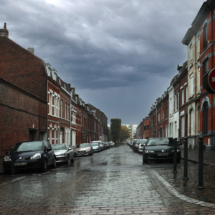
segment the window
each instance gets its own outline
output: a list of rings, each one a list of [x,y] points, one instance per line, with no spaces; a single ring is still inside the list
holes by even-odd
[[[63,118],[63,100],[61,100],[61,118]]]
[[[184,103],[184,89],[182,89],[181,92],[181,105],[185,104]]]
[[[207,46],[207,22],[203,27],[203,48],[204,50]]]
[[[199,59],[200,55],[200,34],[197,38],[197,59]]]
[[[57,115],[59,118],[60,114],[60,98],[58,98],[58,113]]]
[[[190,135],[194,135],[194,110],[192,110],[194,109],[190,110]]]
[[[206,102],[203,104],[203,108],[204,122],[204,128],[203,133],[206,134],[208,133],[208,102]]]
[[[73,112],[72,123],[76,124],[76,114],[77,113]]]
[[[49,97],[49,114],[52,115],[52,94],[50,92]]]
[[[64,118],[67,119],[67,103],[65,101],[65,113]]]
[[[55,95],[54,100],[54,114],[56,117],[57,113],[57,97]]]
[[[186,102],[188,102],[188,87],[186,85]]]
[[[185,135],[185,116],[182,116],[181,119],[181,137],[184,137]]]
[[[198,75],[197,79],[198,77],[197,84],[197,88],[199,92],[200,90],[200,65],[198,68]]]
[[[175,112],[177,109],[177,95],[175,95]]]
[[[190,51],[190,67],[192,65],[193,61],[193,46],[191,42],[189,53]]]
[[[194,93],[193,90],[193,74],[191,74],[189,78],[189,85],[190,87],[189,88],[190,92],[189,97],[192,97]]]
[[[207,58],[203,61],[202,65],[203,69],[203,73],[206,74],[207,73],[209,69],[208,62],[208,58]]]
[[[67,112],[67,118],[69,121],[69,113],[70,107],[68,103]]]

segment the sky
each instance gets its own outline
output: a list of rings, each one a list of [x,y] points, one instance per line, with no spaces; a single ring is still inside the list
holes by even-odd
[[[0,15],[0,29],[6,22],[10,38],[24,48],[33,47],[36,55],[57,70],[58,76],[75,88],[77,93],[86,103],[90,103],[105,113],[110,124],[110,118],[120,118],[123,124],[139,124],[149,113],[152,105],[168,88],[172,79],[177,73],[177,65],[181,65],[187,60],[187,47],[181,42],[204,1],[198,0],[76,0],[1,0]]]

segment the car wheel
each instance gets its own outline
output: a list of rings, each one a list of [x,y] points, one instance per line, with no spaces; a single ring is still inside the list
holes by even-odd
[[[148,163],[148,161],[143,155],[143,164],[146,163]]]
[[[3,167],[3,172],[4,174],[8,174],[12,171],[9,171],[4,168]]]
[[[56,168],[57,166],[55,157],[52,165],[53,168]]]
[[[44,160],[43,165],[41,171],[45,173],[47,170],[47,162],[48,161]]]
[[[68,155],[67,161],[67,165],[70,165],[71,163],[71,162],[69,158],[69,157]]]

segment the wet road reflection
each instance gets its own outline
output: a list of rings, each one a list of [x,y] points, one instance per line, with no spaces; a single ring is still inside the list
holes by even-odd
[[[171,209],[173,214],[186,214],[189,210],[194,208],[199,212],[203,211],[201,207],[176,198],[166,191],[163,187],[159,185],[157,180],[150,175],[150,168],[141,164],[141,156],[132,152],[129,147],[125,146],[120,147],[114,148],[93,155],[88,157],[76,157],[74,162],[68,166],[64,164],[59,164],[57,169],[54,170],[50,169],[46,174],[35,173],[25,174],[21,174],[15,177],[25,176],[26,177],[13,183],[9,183],[4,186],[0,186],[1,193],[0,198],[0,211],[14,213],[18,214],[24,211],[37,211],[42,214],[48,213],[59,214],[58,212],[69,214],[81,214],[82,212],[86,214],[99,214],[103,209],[109,214],[113,214],[122,210],[122,214],[132,214],[137,209],[141,211],[146,215],[146,211],[161,213],[169,213]],[[150,165],[156,168],[159,164],[153,163]],[[5,180],[11,176],[1,176]],[[169,163],[164,163],[164,167],[170,165]],[[94,210],[98,207],[98,211]]]

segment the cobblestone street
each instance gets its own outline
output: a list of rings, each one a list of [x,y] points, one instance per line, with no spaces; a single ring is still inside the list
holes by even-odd
[[[177,197],[170,192],[160,182],[154,173],[154,169],[143,165],[141,161],[141,155],[136,154],[127,146],[120,146],[95,154],[91,157],[80,157],[75,159],[75,163],[68,167],[61,165],[55,170],[49,170],[46,174],[34,173],[22,173],[15,176],[6,175],[8,176],[1,175],[1,180],[0,189],[1,193],[0,202],[0,214],[58,214],[147,214],[159,215],[168,214],[215,214],[215,208],[207,207],[191,203]]]

